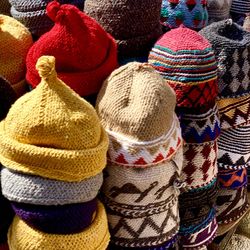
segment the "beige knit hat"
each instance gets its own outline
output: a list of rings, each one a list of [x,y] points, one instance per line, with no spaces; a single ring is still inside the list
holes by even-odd
[[[175,109],[176,99],[174,91],[168,86],[164,80],[152,67],[147,64],[135,63],[130,63],[113,72],[110,76],[104,83],[99,93],[97,100],[96,108],[103,125],[106,130],[123,134],[131,139],[142,141],[146,141],[153,140],[164,135],[170,130],[174,120],[173,114]]]

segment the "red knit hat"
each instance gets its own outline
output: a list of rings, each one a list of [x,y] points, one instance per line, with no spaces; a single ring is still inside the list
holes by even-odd
[[[56,68],[59,78],[67,84],[81,96],[86,96],[97,93],[101,87],[102,83],[105,79],[117,66],[117,46],[112,36],[105,32],[103,28],[93,19],[88,16],[72,5],[60,5],[56,0],[47,4],[47,14],[55,23],[54,27],[48,32],[43,35],[31,48],[28,53],[26,61],[27,63],[27,71],[26,78],[29,84],[34,87],[40,83],[40,78],[35,68],[37,60],[43,55],[53,55],[56,59]]]

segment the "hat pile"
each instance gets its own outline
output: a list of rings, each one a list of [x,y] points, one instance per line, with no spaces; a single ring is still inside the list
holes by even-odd
[[[232,0],[208,0],[208,7],[207,5],[209,19],[209,23],[215,22],[229,18],[230,14],[230,10],[232,2]]]
[[[0,214],[0,249],[3,250],[7,248],[7,231],[12,221],[14,214],[8,201],[2,194],[1,189],[1,179],[0,181],[0,209],[1,207]],[[16,95],[14,91],[10,85],[4,78],[0,76],[0,120],[4,119],[7,114],[9,109],[16,99]],[[0,172],[0,176],[1,178],[1,174]]]
[[[109,237],[107,218],[104,207],[96,197],[102,182],[102,171],[106,163],[106,154],[108,147],[108,138],[100,123],[97,115],[93,107],[57,78],[55,67],[55,58],[51,56],[45,56],[38,59],[36,67],[42,80],[38,87],[17,100],[10,110],[5,120],[0,123],[0,161],[5,168],[1,171],[2,191],[4,196],[10,200],[16,215],[8,233],[8,241],[10,249],[26,250],[54,249],[55,244],[60,249],[104,250],[108,247]]]
[[[134,1],[120,0],[113,1],[107,0],[86,0],[85,2],[84,11],[99,22],[105,30],[111,34],[116,39],[118,46],[118,51],[120,60],[126,58],[148,56],[148,54],[155,41],[159,38],[162,33],[160,22],[161,0],[138,0]]]
[[[208,21],[207,2],[207,0],[163,0],[162,3],[161,16],[161,20],[162,24],[172,29],[172,28],[176,28],[183,24],[187,27],[195,30],[199,30],[206,26]]]
[[[0,14],[9,15],[10,13],[10,5],[8,0],[1,0],[0,5]]]
[[[179,178],[182,170],[183,157],[181,131],[178,120],[174,112],[176,101],[175,94],[158,73],[150,65],[133,62],[115,70],[105,82],[98,96],[96,108],[102,123],[109,136],[110,142],[108,153],[108,164],[104,175],[105,177],[102,189],[102,198],[106,204],[111,235],[111,249],[137,248],[150,249],[167,249],[175,243],[179,227],[179,210],[178,201],[180,182]]]
[[[206,246],[212,241],[215,236],[217,228],[217,224],[215,216],[215,199],[217,191],[217,139],[220,133],[220,125],[216,100],[218,90],[217,81],[217,67],[214,54],[208,41],[194,31],[182,26],[168,32],[159,39],[150,53],[149,57],[149,61],[158,72],[163,76],[166,81],[175,91],[177,98],[177,106],[176,111],[179,118],[182,131],[182,135],[185,142],[184,149],[184,163],[182,177],[186,185],[186,189],[180,196],[180,215],[181,219],[180,234],[180,246],[186,249],[197,249]]]
[[[53,0],[9,0],[9,1],[11,5],[11,15],[17,20],[25,25],[30,31],[35,38],[39,37],[43,34],[48,31],[53,27],[53,23],[50,19],[46,14],[46,5]],[[76,6],[80,9],[82,9],[83,8],[84,0],[56,0],[62,4],[64,4],[68,3]]]
[[[249,139],[250,131],[250,88],[249,84],[250,68],[249,60],[250,52],[250,33],[246,32],[243,28],[230,20],[226,20],[217,23],[213,23],[201,31],[201,34],[207,38],[212,43],[219,66],[219,97],[218,104],[222,131],[218,143],[219,150],[218,155],[219,179],[220,188],[217,200],[217,217],[218,221],[226,231],[230,229],[245,213],[248,208],[247,195],[247,169],[250,163],[250,143]]]
[[[33,43],[31,35],[27,28],[13,18],[5,15],[0,15],[0,75],[7,79],[14,89],[19,96],[25,92],[26,85],[25,80],[26,67],[25,62],[26,56],[30,47],[31,47]]]
[[[55,23],[52,29],[41,37],[30,49],[27,56],[27,71],[26,78],[29,84],[34,88],[39,84],[40,78],[35,67],[37,59],[41,56],[46,55],[53,55],[56,59],[56,69],[58,73],[58,77],[68,85],[81,96],[88,96],[93,94],[97,94],[104,80],[117,66],[117,48],[114,39],[107,33],[103,29],[96,21],[85,14],[72,5],[60,5],[58,2],[54,1],[47,5],[47,12],[49,16]]]

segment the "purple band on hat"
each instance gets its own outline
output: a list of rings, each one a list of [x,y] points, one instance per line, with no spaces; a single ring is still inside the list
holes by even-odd
[[[212,242],[216,235],[218,225],[215,217],[206,227],[196,233],[195,233],[181,237],[181,244],[183,248],[183,249],[196,248],[203,246],[206,246]]]
[[[25,204],[23,203],[11,202],[12,207],[17,215],[30,226],[38,230],[46,233],[57,234],[71,234],[80,232],[90,225],[93,219],[94,214],[97,208],[97,199],[84,203],[80,203],[67,205],[57,206],[46,206]]]

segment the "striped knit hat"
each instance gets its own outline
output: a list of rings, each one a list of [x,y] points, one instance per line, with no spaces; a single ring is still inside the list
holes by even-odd
[[[9,15],[10,13],[10,5],[8,0],[1,0],[0,5],[0,14]]]
[[[222,20],[229,18],[231,5],[232,4],[232,0],[208,0],[208,7],[209,23],[210,23]]]
[[[206,26],[208,21],[207,4],[207,0],[163,0],[162,2],[161,17],[161,22],[165,25],[170,28],[176,28],[183,24],[187,27],[195,30],[199,30]]]
[[[245,14],[250,12],[250,0],[234,0],[232,1],[231,12],[239,14]]]
[[[48,31],[53,27],[53,23],[50,19],[46,14],[46,5],[53,0],[9,0],[9,1],[11,5],[11,15],[17,20],[25,25],[30,31],[34,37],[34,38],[38,38],[39,37],[43,34]],[[58,0],[61,4],[65,4],[68,3],[76,6],[81,9],[83,8],[84,0]]]
[[[179,178],[181,173],[183,158],[181,132],[178,120],[174,112],[176,100],[173,92],[160,75],[155,72],[148,64],[130,63],[113,72],[105,82],[98,96],[96,108],[102,123],[109,135],[110,141],[108,156],[108,162],[102,192],[102,197],[107,207],[112,243],[120,247],[146,247],[146,249],[157,248],[158,245],[172,245],[179,228],[178,199],[180,182]]]

